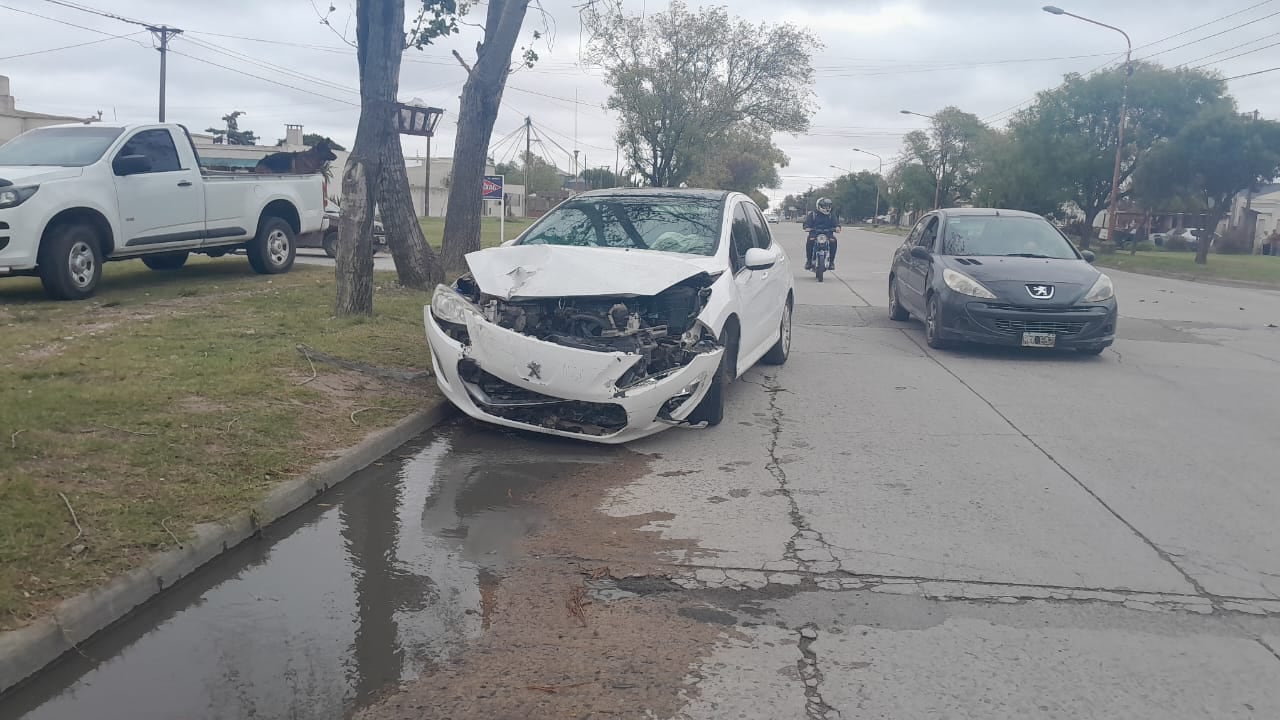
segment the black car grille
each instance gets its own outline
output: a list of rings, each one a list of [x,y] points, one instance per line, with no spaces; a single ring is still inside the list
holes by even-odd
[[[1060,335],[1074,335],[1080,333],[1085,326],[1084,322],[1060,321],[1030,321],[1011,319],[997,319],[992,322],[997,330],[1004,333],[1015,334],[1026,332],[1037,333],[1050,333]]]

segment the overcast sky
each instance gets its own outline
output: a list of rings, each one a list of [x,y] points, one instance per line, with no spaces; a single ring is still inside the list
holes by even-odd
[[[838,172],[829,166],[876,170],[876,158],[852,152],[855,146],[882,155],[887,166],[898,150],[902,134],[927,122],[898,112],[904,108],[927,114],[953,104],[998,125],[1039,90],[1056,84],[1066,72],[1087,72],[1114,60],[1125,50],[1121,35],[1074,19],[1043,13],[1038,0],[790,0],[733,0],[731,11],[752,21],[789,22],[810,28],[825,44],[814,56],[818,110],[808,136],[775,138],[792,159],[775,198],[822,183]],[[76,0],[129,18],[183,28],[186,32],[171,43],[167,117],[197,130],[222,124],[219,117],[234,109],[244,111],[240,128],[255,130],[268,144],[283,136],[285,123],[297,123],[350,145],[357,121],[355,55],[330,28],[321,25],[310,0],[222,0],[217,3],[159,0]],[[140,27],[74,10],[45,0],[0,0],[0,74],[10,76],[19,109],[82,116],[102,111],[106,119],[142,121],[155,119],[159,61],[149,34]],[[536,68],[512,75],[494,133],[494,152],[499,160],[510,158],[524,142],[499,142],[531,116],[552,159],[565,169],[576,146],[588,166],[615,164],[614,118],[601,108],[609,92],[598,71],[579,65],[580,27],[574,0],[544,0],[545,21],[553,31],[535,46],[542,58]],[[1231,77],[1280,65],[1280,1],[1134,0],[1125,4],[1100,0],[1059,0],[1066,10],[1125,28],[1133,38],[1136,58],[1216,68]],[[426,50],[406,52],[401,81],[401,99],[419,98],[446,110],[432,151],[437,156],[451,153],[463,72],[448,52],[453,49],[473,58],[475,31]],[[1241,108],[1280,118],[1280,71],[1230,81]],[[350,17],[353,0],[334,0],[333,25],[341,32]],[[660,12],[667,4],[661,0],[625,0],[634,11]],[[544,15],[530,11],[525,34],[544,25]],[[422,153],[424,140],[405,137],[406,154]]]

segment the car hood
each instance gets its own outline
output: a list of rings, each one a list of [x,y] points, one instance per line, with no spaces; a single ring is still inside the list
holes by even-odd
[[[75,167],[27,166],[0,166],[0,187],[12,184],[16,186],[38,184],[46,181],[69,179],[79,177],[83,172],[83,168]]]
[[[466,260],[477,286],[485,294],[510,300],[515,299],[579,296],[644,296],[655,295],[672,286],[698,275],[710,275],[716,267],[714,258],[656,251],[546,245],[517,245],[487,249],[467,254]]]
[[[1011,257],[985,257],[941,256],[944,266],[965,274],[986,287],[1002,299],[1018,304],[1032,304],[1046,306],[1069,305],[1079,300],[1096,282],[1101,273],[1084,260],[1050,259]],[[1054,285],[1054,296],[1049,300],[1032,299],[1026,287],[1029,283]]]

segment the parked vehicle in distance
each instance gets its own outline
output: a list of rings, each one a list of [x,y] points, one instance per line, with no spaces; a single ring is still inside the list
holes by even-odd
[[[298,246],[304,248],[321,247],[328,258],[335,258],[341,215],[341,207],[335,203],[329,202],[325,207],[322,229],[317,242],[315,235],[299,239]],[[384,227],[380,219],[375,217],[373,224],[373,235],[372,250],[375,255],[381,250],[387,250],[387,239]]]
[[[782,365],[790,354],[793,272],[756,204],[743,194],[722,191],[653,188],[596,190],[576,195],[547,213],[510,244],[467,254],[470,272],[451,285],[439,285],[423,315],[439,387],[450,400],[471,417],[499,425],[605,443],[624,443],[676,425],[717,425],[724,416],[726,386],[759,361]]]
[[[217,257],[243,248],[254,271],[266,274],[285,273],[293,266],[298,236],[320,232],[323,220],[324,178],[320,175],[284,175],[201,172],[198,155],[185,128],[174,124],[94,125],[57,125],[31,130],[0,146],[0,276],[37,275],[50,298],[68,300],[88,298],[98,289],[104,261],[139,258],[154,271],[181,269],[192,252]]]
[[[957,341],[1039,348],[1069,348],[1096,355],[1113,343],[1117,319],[1117,304],[1111,279],[1092,266],[1093,253],[1078,251],[1057,228],[1040,216],[1018,211],[993,209],[947,209],[928,213],[918,222],[894,256],[889,277],[889,311],[891,318],[902,322],[913,314],[924,319],[926,343],[935,349]]]

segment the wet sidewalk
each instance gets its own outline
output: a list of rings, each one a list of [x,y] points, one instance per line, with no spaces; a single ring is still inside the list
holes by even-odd
[[[424,435],[185,580],[128,619],[81,646],[82,656],[69,656],[20,690],[0,699],[0,719],[43,720],[98,717],[140,720],[251,718],[334,718],[347,716],[443,661],[457,645],[481,631],[485,603],[513,555],[516,540],[540,528],[541,512],[516,501],[538,485],[584,464],[609,463],[616,455],[610,450],[492,430],[461,422]]]

